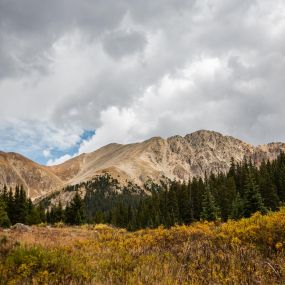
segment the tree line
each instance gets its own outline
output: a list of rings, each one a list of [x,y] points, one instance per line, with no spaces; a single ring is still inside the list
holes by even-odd
[[[8,192],[7,187],[2,191],[0,196],[1,206],[0,217],[10,221],[10,223],[23,222],[30,224],[46,221],[52,224],[62,221],[68,224],[97,223],[106,223],[132,230],[148,227],[155,227],[162,225],[169,227],[176,224],[189,224],[196,221],[203,220],[213,221],[218,220],[225,221],[229,219],[238,219],[249,216],[257,211],[264,213],[277,210],[285,201],[285,154],[281,153],[275,161],[262,161],[259,167],[247,160],[237,163],[232,160],[229,172],[205,175],[204,179],[194,177],[191,181],[183,182],[174,181],[160,184],[148,183],[146,187],[149,193],[147,194],[137,186],[130,183],[122,188],[117,180],[106,174],[84,183],[67,187],[62,191],[75,192],[74,198],[64,208],[60,202],[56,205],[51,205],[49,201],[44,200],[38,206],[34,206],[26,196],[22,187],[16,187],[14,195],[12,189]],[[85,196],[81,197],[79,189],[84,189]]]
[[[232,160],[230,170],[226,173],[205,175],[204,179],[195,177],[190,181],[181,183],[176,181],[159,185],[153,183],[147,186],[151,195],[146,195],[139,192],[131,186],[125,187],[120,191],[114,191],[118,186],[116,181],[107,175],[77,186],[73,186],[73,192],[84,186],[86,194],[81,204],[83,216],[82,221],[90,223],[106,223],[132,230],[148,227],[155,227],[162,225],[169,227],[176,224],[189,224],[196,221],[203,220],[213,221],[218,220],[225,221],[229,219],[238,219],[249,216],[257,211],[264,213],[277,210],[285,201],[285,154],[281,153],[275,161],[262,161],[258,168],[250,161],[245,160],[240,163],[236,163]],[[52,211],[56,211],[62,206],[54,206]]]
[[[113,213],[119,216],[118,221],[124,221],[118,225],[132,229],[136,229],[148,227],[155,227],[162,225],[168,227],[178,224],[189,224],[196,221],[203,220],[213,221],[218,220],[225,221],[229,219],[239,219],[243,217],[248,217],[258,211],[264,214],[269,211],[276,211],[285,201],[285,156],[282,152],[275,161],[262,161],[258,168],[250,161],[245,160],[241,163],[236,163],[232,160],[228,173],[211,174],[203,178],[194,178],[190,181],[181,183],[174,181],[168,186],[156,186],[151,192],[153,194],[141,200],[138,207],[134,207],[119,205],[114,209]]]
[[[78,225],[86,222],[85,215],[85,209],[83,201],[77,191],[71,202],[63,210],[63,208],[60,202],[57,206],[51,207],[50,210],[45,208],[43,203],[39,203],[39,205],[34,205],[31,200],[26,196],[26,192],[22,186],[16,186],[15,189],[10,188],[9,192],[5,184],[3,188],[0,192],[0,227],[9,227],[17,223],[21,223],[25,224],[30,225],[38,224],[47,222],[53,224],[57,222],[64,222],[71,225],[76,224]]]
[[[38,224],[45,220],[45,209],[42,207],[33,205],[32,200],[26,197],[26,192],[22,186],[16,186],[15,189],[10,188],[9,191],[5,184],[3,188],[0,192],[0,226],[4,227],[8,227],[16,223],[22,223],[30,225],[34,224]]]
[[[232,160],[230,169],[227,173],[211,174],[204,179],[196,178],[186,183],[172,182],[170,186],[158,190],[152,191],[152,195],[141,201],[139,207],[134,210],[134,222],[131,226],[135,229],[143,227],[155,227],[161,224],[167,226],[171,226],[175,224],[188,224],[200,220],[207,220],[211,221],[218,220],[238,219],[244,217],[248,217],[252,214],[258,211],[264,213],[277,210],[280,205],[285,202],[285,156],[282,152],[275,161],[270,162],[262,161],[258,168],[250,161],[245,160],[241,163],[236,163]]]

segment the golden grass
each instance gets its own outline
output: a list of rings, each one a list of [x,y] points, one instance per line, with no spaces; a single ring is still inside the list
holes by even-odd
[[[168,229],[163,228],[142,230],[133,233],[103,225],[55,228],[45,227],[34,227],[28,232],[22,232],[12,231],[0,234],[0,251],[1,255],[0,274],[0,284],[265,284],[285,284],[285,257],[284,253],[285,239],[285,209],[264,216],[257,214],[250,218],[237,221],[230,221],[224,224],[214,223],[197,223],[190,226],[179,226]]]

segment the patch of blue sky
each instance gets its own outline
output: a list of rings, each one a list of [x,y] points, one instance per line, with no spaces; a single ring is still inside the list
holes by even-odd
[[[17,132],[14,132],[14,130],[9,130],[11,131],[6,132],[4,136],[3,133],[0,140],[0,151],[9,152],[15,152],[19,153],[40,164],[46,165],[49,160],[58,158],[62,156],[67,155],[73,156],[77,153],[82,142],[88,140],[95,134],[95,130],[85,130],[80,137],[80,139],[71,147],[67,149],[62,149],[53,147],[49,147],[49,145],[37,145],[35,139],[31,139],[28,137],[25,138],[20,135],[17,136]],[[43,152],[48,150],[48,155]]]
[[[50,150],[50,155],[47,157],[46,157],[42,154],[37,161],[38,163],[46,165],[45,164],[51,159],[55,159],[61,157],[65,155],[69,155],[72,156],[78,153],[79,148],[81,143],[84,141],[88,140],[95,135],[95,131],[93,130],[84,130],[83,134],[80,136],[80,140],[73,146],[67,149],[63,150],[55,148]]]

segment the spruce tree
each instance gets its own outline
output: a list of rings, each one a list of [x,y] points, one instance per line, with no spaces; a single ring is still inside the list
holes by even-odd
[[[3,188],[2,195],[1,194],[3,202],[7,205],[8,203],[8,196],[9,196],[6,184],[5,184]]]
[[[218,181],[217,182],[217,192],[215,200],[217,203],[220,209],[221,213],[221,217],[223,221],[226,221],[230,215],[231,214],[232,206],[233,201],[236,195],[236,187],[234,179],[232,176],[228,176],[220,175],[220,177]]]
[[[168,193],[167,198],[167,209],[168,215],[167,226],[171,226],[175,224],[180,222],[179,211],[178,203],[177,198],[176,192],[177,192],[178,185],[175,181],[175,183],[173,183]]]
[[[232,207],[230,216],[229,217],[229,218],[234,219],[239,219],[243,217],[244,215],[244,202],[239,193],[238,192],[235,198],[232,203]]]
[[[3,191],[0,196],[0,227],[2,227],[6,228],[10,227],[11,223],[11,222],[8,215],[7,210],[7,199],[8,195],[7,190],[5,194],[5,187],[4,187]]]
[[[203,196],[202,205],[202,211],[200,217],[203,220],[214,221],[220,218],[220,211],[216,204],[213,196],[208,186],[207,185],[206,190]]]
[[[69,205],[67,205],[65,213],[66,222],[69,224],[73,224],[78,225],[82,224],[86,221],[85,214],[85,207],[83,201],[78,192],[76,192],[76,193]]]
[[[42,222],[41,218],[40,213],[36,207],[32,207],[27,215],[25,220],[28,225],[33,225],[40,224]]]
[[[267,210],[264,205],[261,195],[259,191],[259,188],[253,175],[251,171],[247,171],[244,189],[244,213],[245,217],[250,217],[250,215],[256,212],[266,213]]]
[[[159,195],[156,189],[152,194],[152,209],[153,221],[154,227],[158,227],[161,223],[161,213],[160,209],[161,207],[160,202]],[[133,208],[133,216],[135,212]],[[134,216],[133,219],[134,221]]]
[[[14,199],[14,203],[12,211],[13,211],[13,224],[16,223],[18,223],[20,220],[21,209],[20,202],[20,189],[18,185],[17,185],[15,189]]]
[[[188,187],[184,182],[178,189],[177,197],[179,209],[179,214],[182,223],[187,224],[191,223],[193,221],[192,210],[191,212],[190,201],[190,192]]]
[[[271,169],[271,163],[268,161],[266,164],[264,160],[260,166],[258,178],[259,178],[259,187],[261,195],[262,196],[265,207],[272,210],[276,210],[278,208],[280,201],[277,192],[277,188],[273,181],[273,177]]]
[[[194,220],[199,220],[202,210],[202,202],[205,191],[205,186],[203,181],[200,177],[199,180],[194,177],[192,182],[191,185],[191,202],[193,209],[193,214]]]
[[[285,163],[284,165],[280,163],[279,162],[278,168],[276,170],[275,178],[277,189],[278,196],[281,202],[285,202]]]
[[[15,218],[15,211],[14,213],[15,208],[15,204],[12,188],[10,188],[8,195],[7,209],[7,213],[11,222],[11,224],[14,224],[16,219]]]
[[[55,215],[57,222],[61,222],[64,221],[64,212],[61,201],[60,202],[59,200],[58,205],[55,210]]]
[[[24,190],[23,186],[21,186],[19,191],[20,191],[19,193],[18,208],[19,206],[18,211],[19,216],[18,218],[18,222],[23,223],[27,222],[26,221],[26,218],[29,210],[31,211],[33,207],[32,203],[30,200],[29,203],[28,203],[25,190]]]
[[[9,228],[11,226],[11,222],[7,213],[5,209],[5,205],[1,203],[0,204],[0,227],[7,228]]]

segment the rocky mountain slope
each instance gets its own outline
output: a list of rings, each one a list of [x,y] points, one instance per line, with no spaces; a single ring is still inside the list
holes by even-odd
[[[235,138],[215,132],[202,130],[195,132],[184,137],[176,136],[166,139],[155,137],[143,142],[125,145],[117,144],[110,144],[88,154],[83,154],[60,165],[48,167],[39,165],[15,153],[0,153],[0,184],[5,183],[9,185],[22,184],[28,189],[30,197],[34,198],[57,190],[66,185],[83,182],[103,173],[108,173],[123,183],[130,181],[141,186],[149,179],[157,182],[163,177],[179,180],[188,180],[195,176],[203,176],[205,172],[211,172],[228,171],[232,156],[237,163],[246,157],[252,159],[254,163],[259,164],[262,159],[275,159],[280,152],[285,150],[285,143],[272,143],[255,147]]]
[[[0,184],[2,185],[6,184],[8,186],[13,188],[17,185],[23,185],[26,190],[29,197],[36,197],[44,194],[47,192],[51,192],[57,189],[63,185],[62,180],[55,175],[49,168],[40,165],[34,162],[19,154],[15,153],[8,153],[0,152]]]

